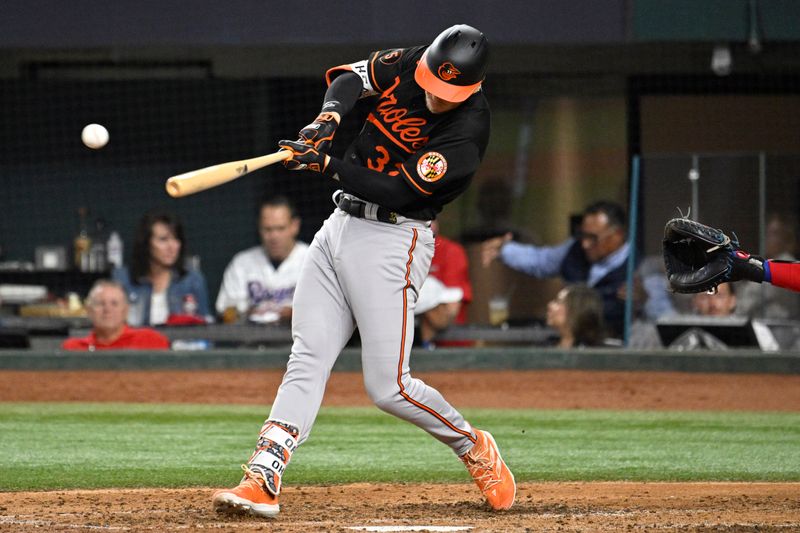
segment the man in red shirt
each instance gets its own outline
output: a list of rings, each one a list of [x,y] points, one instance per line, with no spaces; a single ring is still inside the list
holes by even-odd
[[[168,338],[162,334],[150,328],[132,328],[127,325],[128,307],[127,296],[123,288],[119,283],[107,280],[100,280],[90,289],[87,305],[87,313],[94,327],[89,335],[83,338],[68,338],[62,343],[62,348],[66,350],[87,351],[118,349],[139,349],[143,350],[158,349],[168,349],[170,345]]]
[[[446,287],[453,287],[460,288],[464,294],[461,300],[454,305],[455,317],[453,324],[465,324],[468,305],[472,299],[472,288],[469,275],[469,266],[466,251],[462,245],[441,235],[439,231],[438,221],[433,220],[431,228],[435,236],[435,247],[429,274],[437,278]]]
[[[471,346],[473,341],[438,341],[434,342],[437,335],[446,329],[452,324],[466,324],[467,305],[472,299],[472,288],[470,280],[467,255],[462,245],[443,236],[439,232],[438,221],[434,220],[430,226],[435,236],[434,255],[432,259],[429,275],[437,279],[448,290],[458,289],[462,296],[456,301],[447,300],[422,314],[419,321],[419,341],[422,346],[430,349],[437,345],[444,346]],[[425,285],[421,291],[425,291]]]

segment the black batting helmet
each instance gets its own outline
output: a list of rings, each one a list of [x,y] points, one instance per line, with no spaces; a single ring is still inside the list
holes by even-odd
[[[433,42],[425,51],[417,66],[415,73],[415,80],[423,89],[444,100],[452,102],[461,102],[465,100],[479,88],[485,76],[489,53],[488,43],[482,32],[470,26],[462,24],[450,27],[439,34]]]

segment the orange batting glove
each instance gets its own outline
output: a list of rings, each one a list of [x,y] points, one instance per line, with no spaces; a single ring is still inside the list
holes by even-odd
[[[319,152],[327,153],[330,149],[334,135],[340,121],[340,113],[323,111],[316,117],[314,121],[300,130],[299,135],[299,140],[311,145]]]
[[[292,152],[292,158],[284,161],[283,163],[286,168],[290,170],[309,170],[317,172],[324,172],[329,160],[329,156],[321,153],[315,149],[313,145],[307,144],[300,140],[296,141],[282,140],[278,144],[281,149]]]

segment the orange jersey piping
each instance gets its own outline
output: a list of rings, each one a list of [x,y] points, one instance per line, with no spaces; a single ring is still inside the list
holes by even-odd
[[[406,166],[401,165],[400,167],[407,180],[408,181],[417,189],[421,192],[426,195],[432,195],[433,193],[425,190],[420,187],[416,182],[408,173],[405,167]]]
[[[333,67],[327,70],[325,76],[327,86],[331,86],[330,85],[332,81],[331,76],[334,72],[341,71],[354,72],[350,66],[351,65],[341,65],[339,66]]]

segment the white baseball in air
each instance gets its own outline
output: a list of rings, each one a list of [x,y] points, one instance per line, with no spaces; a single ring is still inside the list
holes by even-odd
[[[105,127],[99,124],[93,123],[85,126],[82,131],[81,136],[82,142],[88,147],[92,149],[99,149],[105,146],[109,140],[109,132]]]

